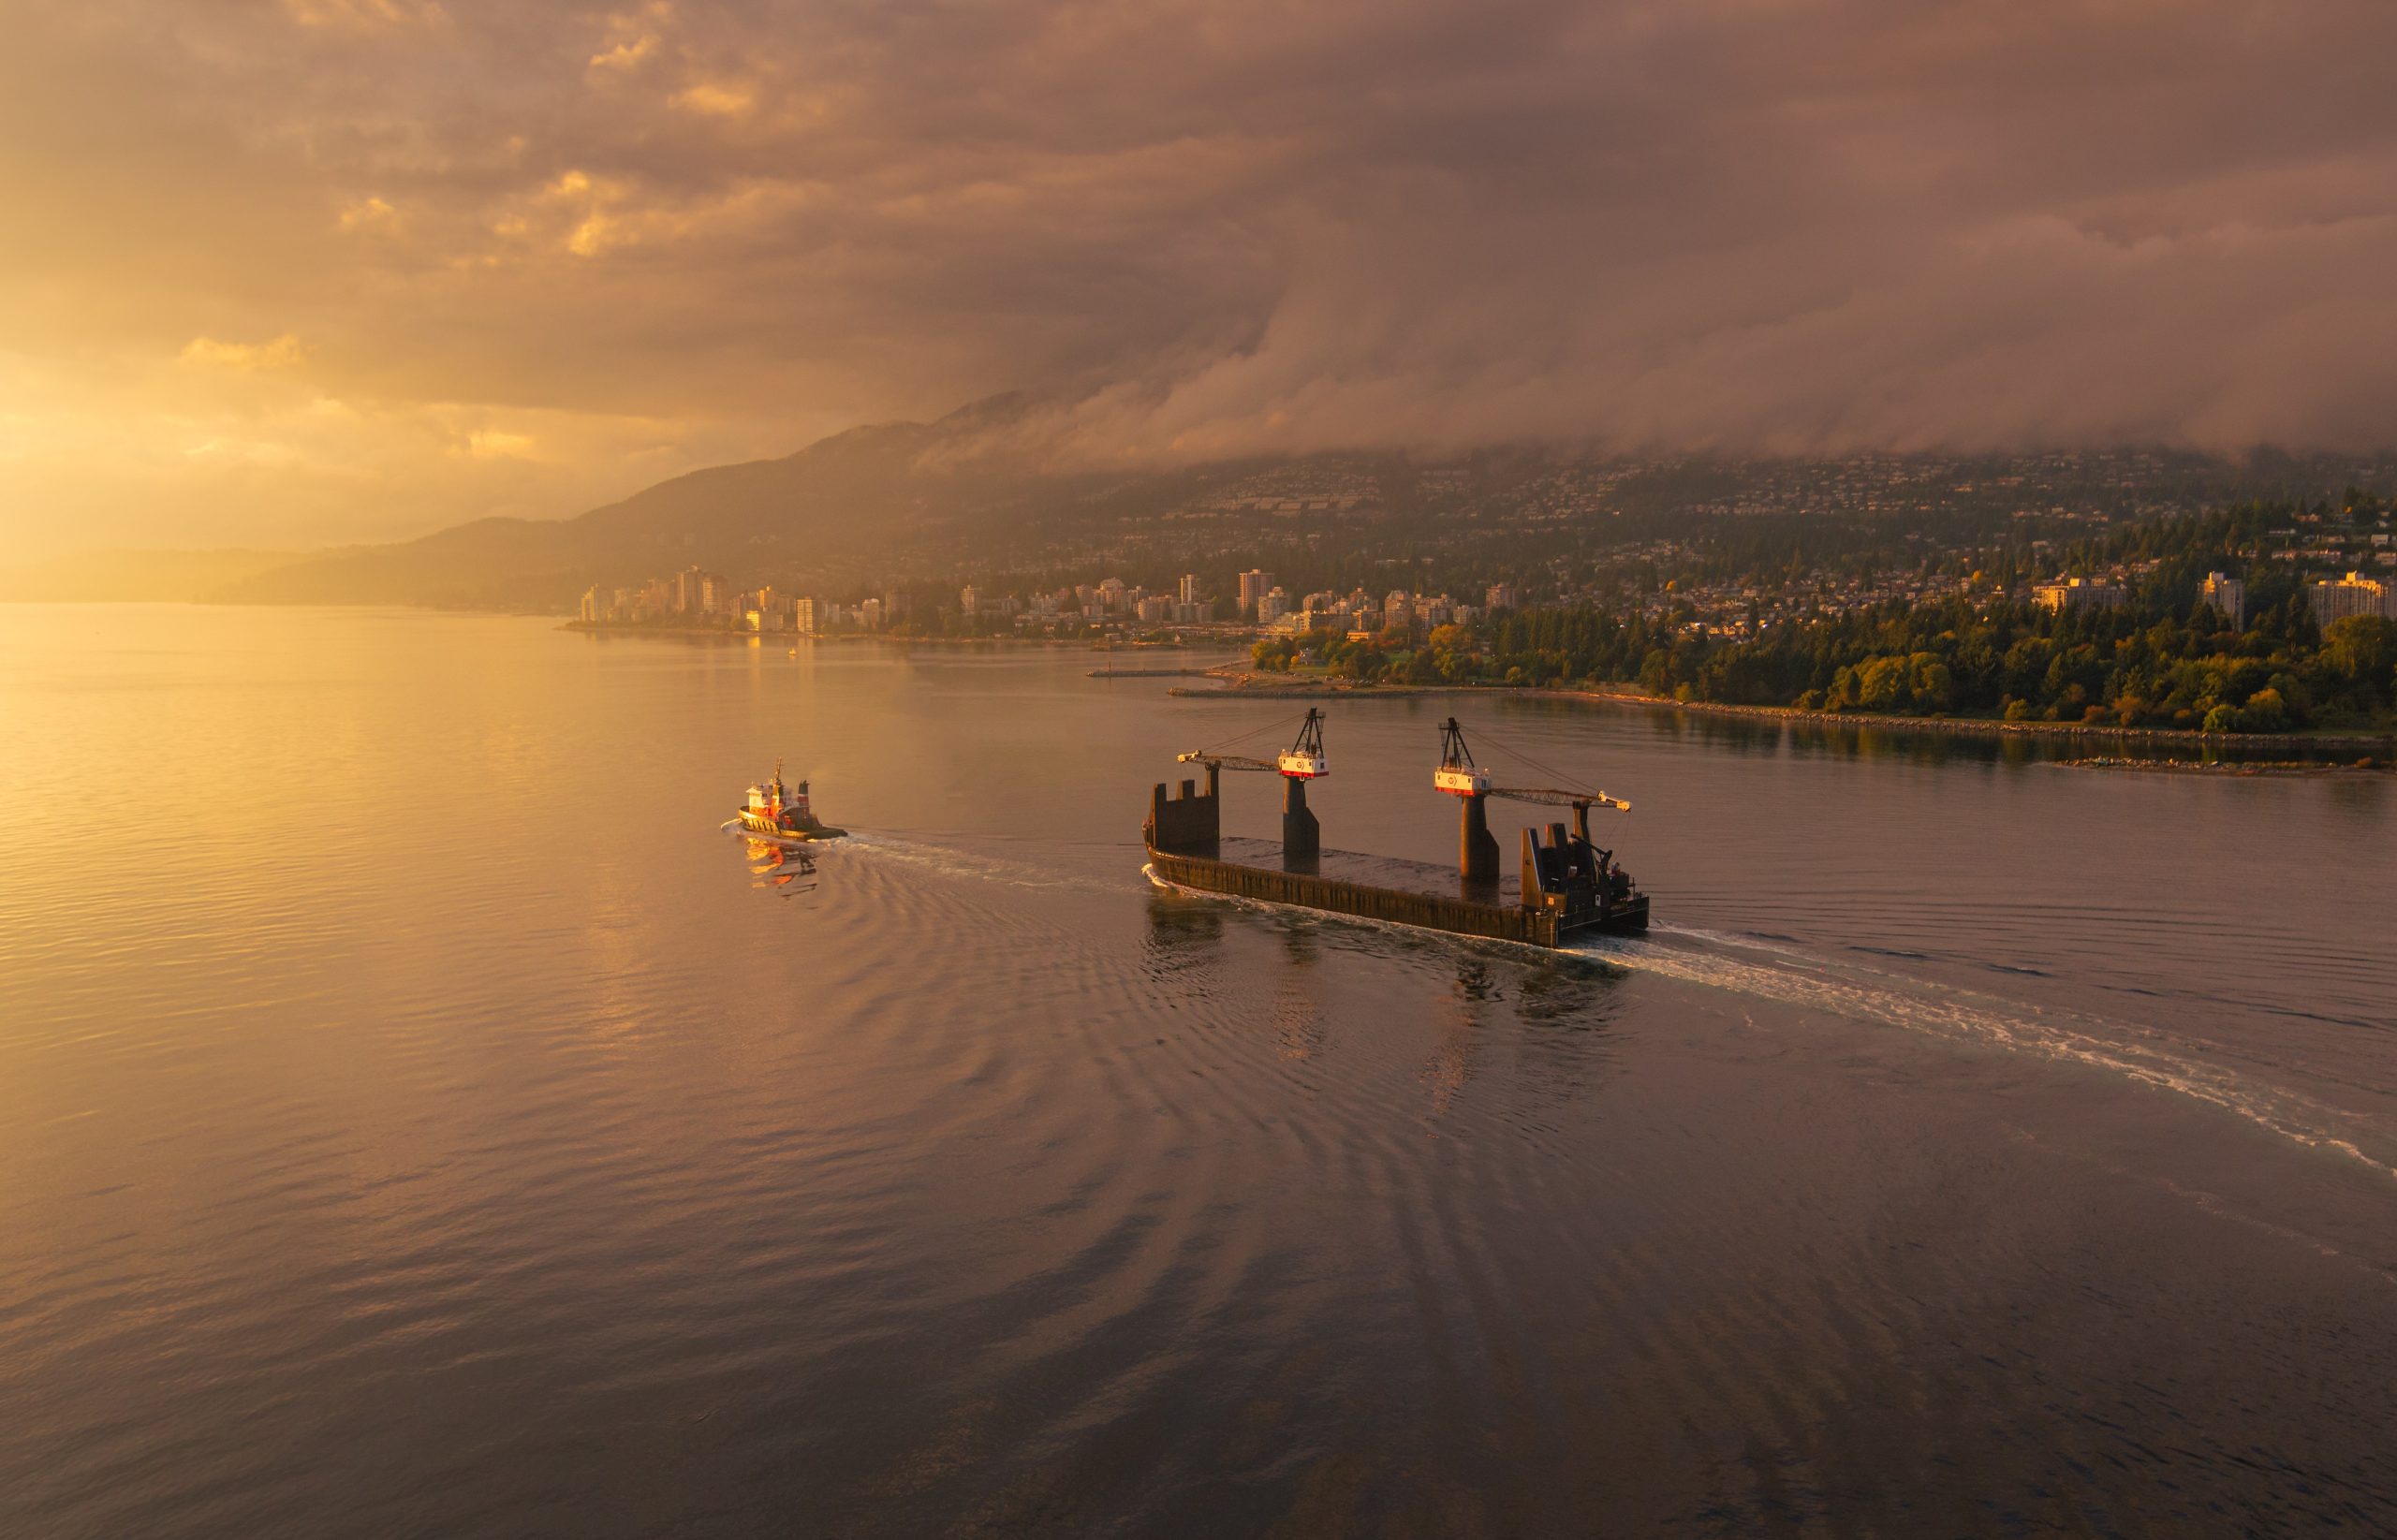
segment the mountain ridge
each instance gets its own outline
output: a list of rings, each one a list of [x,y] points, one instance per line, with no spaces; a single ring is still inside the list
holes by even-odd
[[[978,400],[928,423],[899,421],[853,426],[779,457],[699,467],[559,521],[492,516],[449,526],[407,541],[319,552],[225,584],[208,596],[239,603],[402,603],[448,608],[568,609],[587,586],[635,582],[669,565],[699,565],[743,574],[803,567],[828,577],[863,569],[907,540],[934,529],[974,529],[1022,508],[1035,491],[1071,496],[1088,478],[1040,471],[1007,437],[1031,408],[1030,398],[1013,392]]]

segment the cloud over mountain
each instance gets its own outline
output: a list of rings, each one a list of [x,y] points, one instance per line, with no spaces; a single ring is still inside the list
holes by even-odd
[[[2397,11],[2377,0],[1626,0],[1502,4],[752,3],[473,7],[399,0],[20,6],[0,73],[0,191],[22,233],[0,251],[0,491],[10,507],[180,521],[151,532],[280,539],[393,534],[482,511],[558,513],[700,462],[779,451],[851,420],[919,416],[1010,386],[1073,403],[1047,422],[1059,452],[1106,462],[1346,445],[1436,447],[1533,436],[1779,451],[2117,440],[2379,447],[2397,431]]]

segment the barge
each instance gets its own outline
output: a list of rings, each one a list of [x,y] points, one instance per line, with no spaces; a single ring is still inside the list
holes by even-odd
[[[1330,772],[1321,740],[1322,712],[1311,709],[1292,751],[1271,762],[1201,751],[1179,756],[1204,764],[1204,790],[1196,778],[1154,785],[1143,834],[1153,880],[1168,887],[1551,948],[1576,934],[1645,931],[1650,902],[1608,850],[1594,845],[1588,825],[1592,807],[1627,810],[1629,804],[1600,792],[1499,787],[1474,763],[1455,718],[1444,725],[1443,754],[1434,786],[1461,799],[1460,858],[1455,868],[1322,848],[1319,821],[1306,804],[1306,785]],[[1221,833],[1221,772],[1226,770],[1275,771],[1285,782],[1282,841],[1228,838]],[[1486,802],[1491,797],[1570,807],[1573,821],[1522,829],[1516,881],[1505,882],[1496,841],[1488,829]]]

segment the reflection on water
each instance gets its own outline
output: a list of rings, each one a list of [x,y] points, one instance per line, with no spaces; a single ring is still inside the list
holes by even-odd
[[[773,841],[745,838],[751,874],[758,887],[770,888],[787,898],[815,890],[817,864],[815,853],[805,847]]]
[[[1636,707],[1599,707],[1645,715],[1651,735],[1669,741],[1696,741],[1715,752],[1734,755],[1810,754],[1848,760],[1896,760],[1923,765],[1999,764],[2013,766],[2063,762],[2101,755],[2128,759],[2232,765],[2298,762],[2332,766],[2353,763],[2359,752],[2351,745],[2322,746],[2300,741],[2255,745],[2231,737],[2195,746],[2176,741],[2043,732],[2001,733],[1974,728],[1949,728],[1928,720],[1918,727],[1881,722],[1846,722],[1825,717],[1762,718]],[[1542,702],[1549,711],[1588,711],[1594,708],[1581,702]]]
[[[1140,875],[1142,804],[1177,747],[1239,732],[1253,706],[1091,680],[1070,652],[655,646],[474,616],[123,608],[55,617],[0,610],[0,1535],[1496,1534],[2391,1533],[2397,1520],[2387,1386],[2397,1377],[2397,973],[2391,796],[2381,783],[2012,773],[2040,744],[1701,720],[1493,697],[1334,703],[1331,778],[1311,799],[1333,847],[1452,860],[1457,814],[1429,785],[1440,722],[1452,710],[1633,800],[1610,840],[1655,899],[1658,932],[1571,957],[1158,891]],[[816,850],[719,843],[721,788],[796,739],[853,839]],[[89,805],[133,755],[180,795],[176,832],[132,865]],[[607,821],[564,860],[554,841],[561,776]],[[1232,794],[1228,833],[1272,832],[1270,786]]]

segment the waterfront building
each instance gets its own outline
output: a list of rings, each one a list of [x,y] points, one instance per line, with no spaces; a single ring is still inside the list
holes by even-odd
[[[980,607],[979,595],[977,587],[969,584],[962,589],[960,596],[960,608],[963,614],[969,618],[977,616]]]
[[[581,601],[579,611],[579,620],[585,624],[596,623],[601,618],[601,606],[597,590],[595,586],[587,589]]]
[[[2244,600],[2244,585],[2243,580],[2213,570],[2208,573],[2201,585],[2200,600],[2220,613],[2233,631],[2243,630]]]
[[[2034,586],[2033,596],[2036,604],[2051,612],[2090,609],[2109,609],[2119,607],[2126,594],[2122,584],[2076,577]]]
[[[1138,611],[1139,619],[1144,623],[1161,623],[1169,620],[1174,602],[1160,594],[1144,596],[1139,601]]]
[[[770,585],[763,585],[755,594],[747,596],[743,618],[748,630],[763,632],[780,632],[793,628],[793,602],[789,596],[776,593]]]
[[[869,596],[859,605],[859,618],[861,627],[867,630],[880,630],[884,623],[885,609],[884,600]]]
[[[1289,596],[1284,589],[1276,585],[1257,599],[1257,618],[1259,624],[1269,625],[1290,613]]]
[[[1238,599],[1243,617],[1256,617],[1261,622],[1264,618],[1258,612],[1260,602],[1268,592],[1275,586],[1272,575],[1260,569],[1253,569],[1240,574]]]
[[[2325,627],[2338,620],[2358,616],[2397,619],[2397,590],[2390,583],[2351,570],[2341,579],[2317,581],[2312,584],[2309,595],[2317,623]]]
[[[1178,580],[1176,602],[1183,606],[1194,606],[1199,602],[1198,580],[1197,574],[1183,574]]]
[[[818,634],[819,618],[816,601],[811,597],[801,597],[795,600],[792,605],[794,628],[801,635],[814,636]]]
[[[679,572],[669,580],[670,588],[669,607],[675,613],[684,615],[703,614],[711,611],[711,594],[721,597],[726,591],[723,578],[692,565]]]

